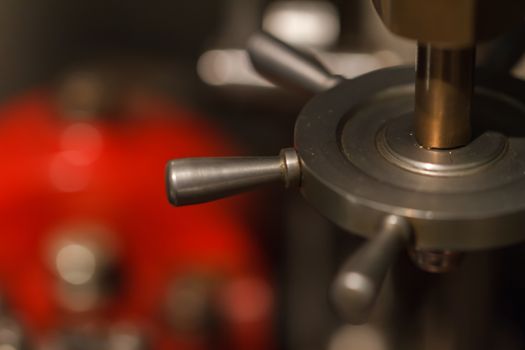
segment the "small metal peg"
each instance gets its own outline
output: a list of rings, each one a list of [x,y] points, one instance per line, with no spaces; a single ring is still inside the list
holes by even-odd
[[[173,205],[178,206],[201,203],[210,201],[239,193],[260,185],[282,180],[286,188],[300,185],[301,169],[300,160],[294,148],[286,148],[281,151],[279,156],[271,157],[239,157],[217,158],[190,158],[178,159],[168,162],[166,169],[166,180],[168,199]]]
[[[337,276],[332,289],[332,297],[337,308],[348,322],[355,324],[365,323],[379,293],[384,279],[389,268],[398,255],[410,241],[411,229],[408,223],[404,218],[390,214],[382,222],[377,235],[357,250],[347,261]]]
[[[409,255],[414,263],[422,270],[431,273],[447,273],[456,269],[460,266],[465,254],[464,252],[445,250],[431,250],[417,249],[413,247],[408,250]]]

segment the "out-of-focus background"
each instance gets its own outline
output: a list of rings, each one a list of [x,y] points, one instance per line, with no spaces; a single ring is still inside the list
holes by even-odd
[[[334,72],[349,78],[382,67],[414,62],[414,45],[386,32],[368,0],[332,1],[195,0],[191,1],[7,0],[0,2],[0,312],[0,349],[120,350],[159,349],[344,349],[345,329],[330,306],[326,293],[337,267],[358,239],[339,231],[294,195],[271,189],[186,209],[169,207],[164,191],[164,164],[170,159],[189,156],[245,155],[272,155],[292,143],[294,120],[306,99],[273,86],[253,72],[243,47],[250,34],[262,28],[285,41],[314,53]],[[363,350],[378,338],[366,327],[352,330],[353,338],[363,340]]]

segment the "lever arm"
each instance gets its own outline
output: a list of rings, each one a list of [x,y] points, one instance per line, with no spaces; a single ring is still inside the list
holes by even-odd
[[[256,186],[281,180],[287,188],[300,183],[300,161],[296,151],[292,148],[282,149],[279,156],[271,157],[242,157],[220,158],[188,158],[172,160],[167,165],[166,170],[167,192],[169,200],[173,205],[178,206],[201,203],[206,202],[242,192]]]
[[[336,278],[332,291],[332,295],[337,308],[348,321],[355,324],[365,323],[380,291],[382,283],[390,266],[410,240],[411,229],[408,223],[404,218],[390,214],[383,221],[377,235],[357,250],[346,262]]]
[[[269,34],[264,32],[258,32],[250,38],[247,45],[247,49],[253,66],[263,77],[280,86],[297,90],[310,94],[314,94],[331,88],[340,83],[344,78],[331,74],[318,60],[308,53],[299,50],[289,45]]]

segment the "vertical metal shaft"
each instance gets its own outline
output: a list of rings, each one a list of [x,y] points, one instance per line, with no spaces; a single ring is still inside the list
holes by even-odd
[[[430,45],[418,44],[418,50],[416,72],[415,132],[416,138],[420,145],[426,148],[453,148],[465,145],[469,142],[471,137],[470,110],[473,86],[473,73],[475,52],[475,48],[457,49],[442,49]]]

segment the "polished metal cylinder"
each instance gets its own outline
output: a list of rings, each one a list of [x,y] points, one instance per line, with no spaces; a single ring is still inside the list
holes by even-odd
[[[415,98],[415,136],[420,145],[429,149],[433,148],[444,149],[455,148],[467,144],[470,140],[471,134],[470,111],[473,86],[473,73],[475,52],[474,48],[458,49],[443,49],[428,45],[420,44],[418,50],[416,71]]]

